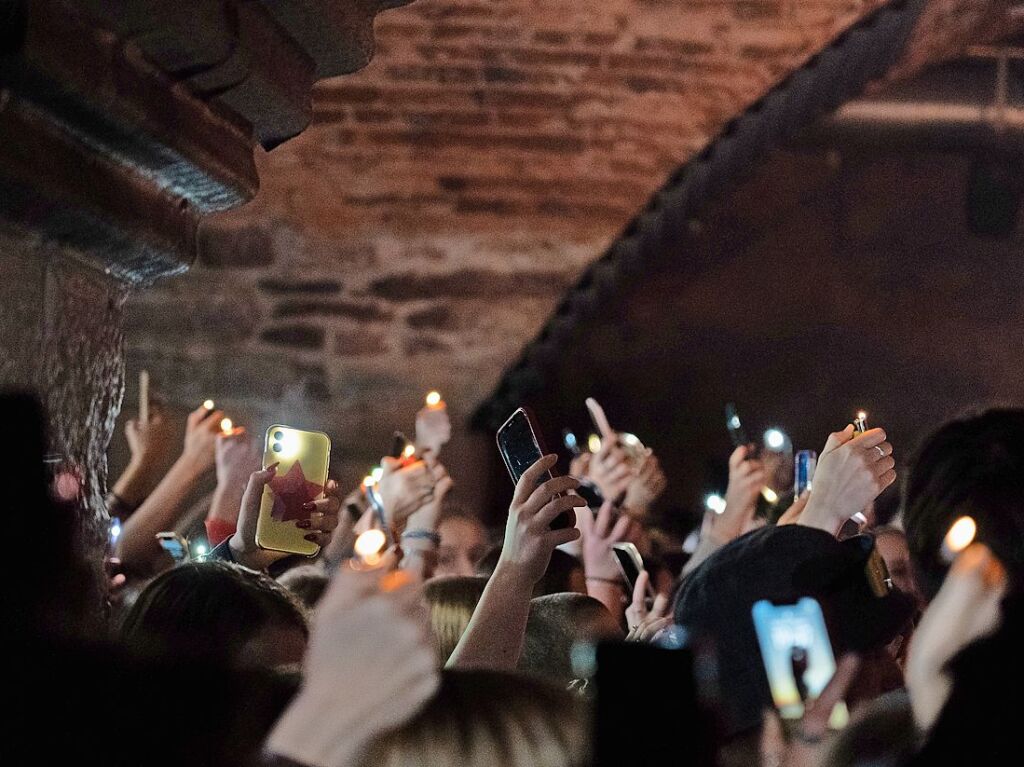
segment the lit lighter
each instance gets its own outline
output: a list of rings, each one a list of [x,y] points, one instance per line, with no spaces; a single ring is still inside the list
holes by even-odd
[[[951,564],[958,554],[971,544],[976,536],[977,528],[975,520],[969,516],[964,516],[957,519],[951,526],[944,539],[941,549],[941,557],[947,564]]]
[[[354,556],[351,562],[354,569],[367,569],[375,567],[380,564],[386,543],[386,537],[384,532],[376,528],[372,528],[359,535],[354,544]]]
[[[866,423],[867,413],[862,410],[857,412],[853,425],[855,430],[855,434],[864,434],[867,430],[867,425]]]

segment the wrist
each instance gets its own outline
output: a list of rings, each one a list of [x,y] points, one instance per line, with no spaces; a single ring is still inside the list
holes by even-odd
[[[823,530],[834,536],[837,535],[842,526],[842,520],[836,519],[834,515],[828,512],[824,504],[814,502],[813,496],[808,501],[799,519],[798,524],[808,527],[812,527]]]
[[[249,558],[249,553],[244,539],[237,530],[228,540],[228,547],[235,562],[239,564],[246,565]]]
[[[172,468],[193,480],[201,477],[205,474],[212,468],[212,464],[206,460],[201,456],[194,455],[184,451],[178,458]]]
[[[504,585],[516,592],[531,594],[536,583],[536,579],[532,577],[523,565],[507,560],[500,559],[490,580]]]

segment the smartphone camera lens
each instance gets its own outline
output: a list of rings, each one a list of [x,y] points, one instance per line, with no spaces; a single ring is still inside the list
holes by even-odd
[[[278,453],[281,451],[282,447],[281,443],[277,442],[272,445],[272,448],[273,452]]]
[[[282,440],[284,435],[282,431],[277,431],[273,433],[273,438],[278,441]]]

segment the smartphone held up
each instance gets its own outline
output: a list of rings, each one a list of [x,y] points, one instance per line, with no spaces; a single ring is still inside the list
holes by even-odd
[[[264,489],[257,523],[256,542],[261,548],[313,557],[320,551],[319,545],[306,539],[306,531],[297,524],[310,519],[310,504],[323,496],[327,481],[331,446],[329,437],[323,432],[302,430],[282,425],[272,425],[266,432],[263,468],[277,463],[276,473]]]
[[[514,484],[518,483],[525,472],[545,455],[539,435],[531,414],[526,408],[519,407],[497,431],[496,438],[498,449]],[[551,524],[552,529],[561,529],[573,526],[569,513],[561,513]],[[541,479],[541,483],[553,478],[554,474],[549,469]]]

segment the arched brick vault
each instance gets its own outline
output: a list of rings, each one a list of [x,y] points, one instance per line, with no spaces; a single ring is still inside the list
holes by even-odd
[[[423,0],[377,20],[377,55],[366,71],[324,84],[315,93],[315,123],[304,135],[257,159],[263,187],[255,202],[205,227],[199,264],[188,274],[133,297],[128,313],[128,369],[150,368],[170,398],[185,405],[212,395],[258,424],[277,417],[326,427],[335,437],[344,480],[351,481],[379,454],[393,425],[407,424],[426,387],[443,388],[457,418],[466,418],[553,310],[561,296],[678,165],[702,148],[721,127],[850,26],[884,4],[879,0],[720,0],[709,2],[522,0]],[[993,3],[931,3],[958,14],[948,29],[976,31],[981,25],[966,10],[993,7]],[[487,440],[455,450],[490,449]],[[943,55],[960,43],[959,37],[940,46]]]

